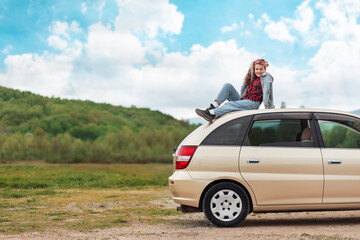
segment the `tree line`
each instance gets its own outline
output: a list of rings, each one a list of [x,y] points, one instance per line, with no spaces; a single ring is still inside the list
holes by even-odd
[[[178,120],[169,115],[145,108],[114,106],[109,104],[86,101],[44,97],[30,92],[26,92],[3,87],[0,87],[0,160],[5,161],[30,160],[43,160],[49,162],[58,163],[62,162],[67,163],[92,162],[96,163],[113,162],[125,162],[129,163],[136,162],[170,162],[173,147],[177,146],[185,136],[198,126],[192,125],[185,121]]]

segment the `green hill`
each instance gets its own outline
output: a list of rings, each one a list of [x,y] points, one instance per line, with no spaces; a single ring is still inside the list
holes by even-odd
[[[197,126],[176,119],[171,116],[145,108],[115,106],[108,104],[96,103],[89,101],[71,100],[56,98],[50,98],[27,92],[0,87],[0,157],[3,161],[20,160],[44,160],[48,162],[170,162],[173,147],[178,145],[183,138]]]

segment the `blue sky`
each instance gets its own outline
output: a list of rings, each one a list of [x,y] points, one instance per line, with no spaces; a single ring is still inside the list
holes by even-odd
[[[245,1],[241,0],[149,0],[49,1],[1,0],[0,12],[0,85],[33,92],[48,96],[77,99],[87,99],[99,102],[107,102],[117,105],[147,107],[168,113],[178,118],[195,118],[194,108],[208,106],[224,83],[231,82],[239,89],[250,62],[259,57],[267,59],[270,63],[268,70],[274,77],[275,104],[278,108],[283,100],[290,107],[330,108],[351,111],[360,108],[358,91],[360,83],[356,78],[360,73],[357,63],[360,59],[360,2],[355,0],[294,0],[290,1],[268,0]]]

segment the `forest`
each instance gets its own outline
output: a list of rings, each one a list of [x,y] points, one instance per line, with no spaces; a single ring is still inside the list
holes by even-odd
[[[0,161],[4,162],[40,160],[51,163],[143,163],[154,162],[171,163],[171,155],[174,147],[178,145],[186,136],[198,126],[172,117],[157,111],[153,111],[147,108],[138,108],[134,105],[129,108],[103,103],[96,103],[91,101],[73,100],[46,97],[29,92],[0,87]]]

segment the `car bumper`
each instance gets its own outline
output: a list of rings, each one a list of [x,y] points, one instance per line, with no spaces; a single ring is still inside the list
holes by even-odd
[[[199,204],[202,193],[207,185],[211,182],[210,181],[202,180],[196,180],[192,178],[187,171],[175,171],[172,176],[169,177],[169,186],[174,202],[178,204],[196,207],[200,207]]]

